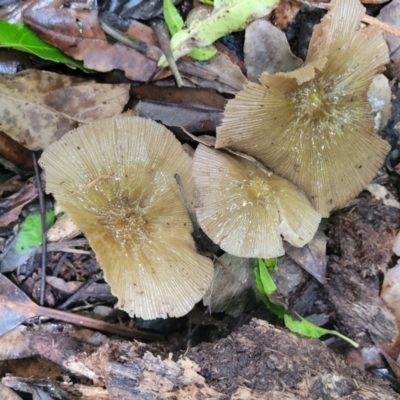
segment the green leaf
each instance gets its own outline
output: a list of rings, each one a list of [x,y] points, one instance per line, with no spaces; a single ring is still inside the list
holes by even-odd
[[[260,297],[268,309],[276,315],[284,320],[285,326],[291,331],[307,337],[318,338],[327,334],[335,335],[341,338],[357,348],[359,346],[356,342],[345,336],[335,331],[322,328],[315,325],[298,315],[293,313],[295,317],[290,316],[284,307],[271,301],[271,297],[274,298],[277,293],[277,288],[272,278],[269,273],[268,269],[276,269],[277,264],[275,259],[268,259],[264,261],[263,259],[258,259],[258,265],[255,269],[255,279],[257,287],[260,293]]]
[[[205,61],[209,59],[215,55],[218,51],[217,50],[214,46],[207,46],[209,47],[200,48],[196,48],[189,53],[188,55],[192,58],[199,61]]]
[[[0,20],[0,47],[5,47],[33,54],[43,59],[61,63],[68,65],[70,67],[78,68],[85,72],[92,72],[89,70],[84,68],[82,62],[78,61],[66,55],[52,45],[46,43],[27,27],[21,23],[13,24],[3,20]]]
[[[270,296],[276,292],[277,290],[275,283],[269,273],[267,269],[267,267],[263,259],[258,259],[258,267],[260,275],[260,279],[263,286],[264,293],[268,296]]]
[[[343,335],[333,330],[328,330],[317,326],[305,319],[300,316],[295,315],[298,319],[293,318],[289,315],[285,313],[284,318],[285,325],[290,331],[295,332],[307,337],[316,338],[320,338],[321,336],[329,334],[337,336],[346,341],[352,345],[357,348],[359,347],[358,343]]]
[[[260,260],[263,264],[263,260],[259,259],[259,265],[255,269],[255,279],[257,288],[258,288],[261,300],[263,301],[269,311],[270,311],[279,317],[283,319],[285,312],[285,308],[280,305],[274,304],[266,294],[264,287],[263,280],[268,285],[269,279],[265,279],[267,274],[269,277],[269,273],[266,269],[265,264],[260,265]],[[263,275],[263,279],[261,277],[261,269]]]
[[[171,0],[164,0],[164,18],[167,25],[169,31],[172,36],[184,28],[184,22],[182,18],[177,9]],[[200,48],[193,49],[188,55],[196,60],[203,61],[207,60],[214,56],[218,51],[212,46],[208,47]]]
[[[242,30],[255,19],[260,18],[270,13],[278,4],[280,0],[214,0],[214,11],[205,19],[193,21],[189,27],[174,34],[171,40],[171,49],[175,60],[187,54],[196,47],[205,47],[210,45],[220,38],[231,32]],[[168,65],[167,59],[163,55],[159,61],[158,65],[164,67]]]
[[[15,249],[18,254],[21,254],[27,250],[37,246],[41,245],[42,241],[42,229],[41,214],[31,214],[22,222],[18,236],[15,246]],[[49,227],[53,224],[55,219],[55,215],[54,210],[51,210],[46,213],[47,226]]]
[[[171,35],[173,35],[181,30],[184,26],[184,22],[177,9],[173,3],[172,0],[164,0],[163,3],[164,10],[163,12],[165,21],[167,25],[169,31]]]

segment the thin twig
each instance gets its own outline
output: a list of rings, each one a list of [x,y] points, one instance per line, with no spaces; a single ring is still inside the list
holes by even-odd
[[[62,310],[64,310],[79,297],[80,293],[85,290],[102,277],[102,273],[98,273],[100,274],[96,274],[90,278],[87,282],[80,286],[66,301],[57,307],[57,309]]]
[[[58,276],[64,263],[69,254],[67,253],[63,253],[65,254],[62,254],[53,272],[53,276]]]
[[[174,76],[178,87],[182,87],[183,85],[182,79],[177,66],[175,62],[171,48],[170,38],[169,34],[168,29],[164,21],[158,18],[150,21],[150,24],[157,38],[161,48],[169,64],[171,70]]]
[[[46,250],[47,238],[47,223],[46,212],[42,187],[39,169],[37,160],[35,152],[32,152],[32,156],[37,185],[38,194],[40,210],[42,226],[42,246],[41,269],[41,278],[40,291],[41,289],[40,298],[40,305],[43,306],[44,304],[46,277],[47,254]]]

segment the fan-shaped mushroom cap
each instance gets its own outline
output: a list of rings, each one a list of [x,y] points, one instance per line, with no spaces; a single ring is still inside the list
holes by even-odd
[[[283,255],[284,251],[281,236],[294,246],[301,247],[312,239],[318,227],[321,217],[313,208],[303,193],[294,185],[287,180],[271,173],[267,174],[246,159],[234,155],[223,153],[200,144],[195,153],[193,163],[193,174],[195,182],[195,200],[196,214],[200,225],[207,235],[225,251],[233,255],[241,257],[254,257],[269,258]]]
[[[324,216],[328,216],[331,210],[344,205],[370,182],[382,164],[390,146],[375,133],[367,93],[375,74],[389,61],[387,46],[379,29],[375,25],[360,30],[359,23],[364,10],[358,0],[337,0],[332,2],[333,7],[313,33],[305,66],[293,72],[270,75],[265,73],[260,76],[260,85],[249,82],[236,98],[228,102],[222,125],[217,131],[216,147],[226,147],[245,152],[260,160],[270,169],[293,182],[307,194],[318,211]],[[327,51],[323,51],[322,46],[326,46]]]
[[[163,126],[153,121],[137,117],[123,117],[103,120],[82,126],[68,133],[59,141],[49,146],[44,152],[40,162],[46,173],[46,190],[52,193],[61,206],[69,213],[75,223],[87,236],[114,294],[118,297],[120,307],[131,314],[147,319],[171,316],[177,317],[186,314],[203,296],[211,281],[213,270],[212,261],[196,253],[194,242],[191,235],[192,225],[174,177],[178,173],[188,194],[193,192],[193,180],[191,176],[191,159],[182,149],[177,139]]]

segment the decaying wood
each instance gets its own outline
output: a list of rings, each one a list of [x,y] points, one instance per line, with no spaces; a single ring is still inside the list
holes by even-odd
[[[341,265],[330,260],[329,264],[330,266],[329,285],[326,286],[330,299],[334,305],[338,315],[339,322],[345,326],[350,336],[360,338],[361,334],[372,335],[382,342],[391,343],[396,339],[398,332],[395,316],[389,309],[384,300],[371,288],[367,286],[354,269]]]
[[[264,321],[253,319],[249,325],[242,326],[237,332],[215,343],[204,343],[190,350],[185,356],[174,360],[165,344],[150,344],[106,339],[98,346],[80,341],[74,336],[49,330],[40,332],[33,330],[25,334],[31,353],[51,360],[59,365],[72,376],[89,378],[94,384],[93,389],[105,386],[106,390],[101,398],[132,400],[137,399],[176,399],[180,400],[201,399],[238,399],[298,400],[327,398],[332,399],[362,400],[373,399],[394,400],[398,397],[385,382],[368,373],[362,372],[347,366],[340,357],[332,352],[320,341],[302,338],[285,330],[273,326]],[[93,393],[80,391],[78,385],[65,384],[57,385],[80,399],[93,399]],[[4,377],[2,383],[13,388],[19,381],[14,377]]]

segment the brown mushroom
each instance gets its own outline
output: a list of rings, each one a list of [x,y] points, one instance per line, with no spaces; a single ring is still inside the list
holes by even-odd
[[[208,236],[226,252],[239,257],[253,257],[268,258],[280,256],[284,254],[281,235],[291,244],[298,247],[302,247],[312,239],[318,227],[321,217],[313,208],[307,198],[297,187],[287,180],[274,174],[265,172],[257,167],[251,162],[241,157],[212,149],[200,144],[196,150],[193,161],[193,175],[195,182],[195,208],[199,224]]]
[[[147,319],[170,316],[177,317],[186,314],[202,297],[211,281],[213,269],[211,260],[196,253],[193,239],[191,235],[192,225],[174,177],[178,173],[187,192],[192,194],[191,160],[172,133],[156,122],[137,117],[118,117],[84,125],[64,135],[61,140],[48,146],[39,162],[46,172],[46,190],[51,193],[87,237],[104,272],[106,280],[119,300],[119,306],[130,314]]]
[[[273,74],[263,73],[260,78],[261,85],[249,82],[243,91],[227,104],[222,125],[217,131],[216,148],[226,147],[244,152],[256,158],[273,171],[290,180],[306,193],[322,216],[328,216],[331,210],[343,206],[370,182],[382,164],[389,149],[389,144],[376,134],[367,94],[374,76],[389,61],[387,46],[378,27],[372,26],[362,29],[358,26],[365,10],[358,0],[332,0],[332,8],[314,30],[305,65],[294,72]]]

